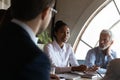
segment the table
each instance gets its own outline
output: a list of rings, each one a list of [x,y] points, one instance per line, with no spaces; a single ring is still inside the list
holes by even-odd
[[[99,74],[95,74],[94,76],[91,77],[91,78],[89,77],[89,78],[83,78],[83,76],[81,76],[81,74],[75,74],[75,73],[64,73],[64,74],[55,74],[61,78],[62,77],[63,80],[65,79],[65,80],[102,80],[102,77]],[[104,74],[101,75],[104,76]],[[64,78],[64,79],[63,78]]]

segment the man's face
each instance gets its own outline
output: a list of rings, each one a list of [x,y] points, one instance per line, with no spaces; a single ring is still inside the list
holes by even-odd
[[[99,44],[100,49],[104,50],[110,47],[112,43],[112,39],[111,41],[109,34],[105,33],[103,33],[100,35]]]

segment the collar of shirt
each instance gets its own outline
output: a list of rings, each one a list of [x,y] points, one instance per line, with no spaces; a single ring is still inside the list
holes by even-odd
[[[66,49],[64,48],[66,48],[64,43],[63,47],[62,49],[56,41],[55,39],[53,42],[53,43],[56,49],[58,49],[60,51],[66,51]]]
[[[26,24],[21,21],[16,19],[12,19],[12,23],[13,22],[17,24],[21,27],[26,31],[27,31],[27,32],[31,38],[34,43],[37,44],[38,38],[37,39],[34,33],[30,27]]]

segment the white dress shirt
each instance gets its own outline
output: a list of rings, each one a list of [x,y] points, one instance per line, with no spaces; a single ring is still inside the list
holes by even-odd
[[[60,47],[56,41],[54,41],[50,43],[46,45],[45,44],[44,50],[49,57],[51,61],[52,66],[59,67],[60,67],[64,69],[67,70],[67,69],[67,66],[68,68],[70,63],[71,65],[72,66],[79,66],[79,65],[74,55],[74,52],[70,44],[66,43],[64,44],[63,48],[60,48]],[[66,67],[66,68],[64,68],[62,67]]]

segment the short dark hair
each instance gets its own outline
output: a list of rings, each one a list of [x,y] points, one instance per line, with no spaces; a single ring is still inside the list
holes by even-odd
[[[55,23],[54,32],[57,32],[60,28],[64,26],[68,26],[66,23],[61,20],[59,20]]]
[[[56,39],[56,37],[55,33],[61,28],[65,26],[67,26],[68,28],[68,26],[64,21],[60,20],[58,20],[55,24],[52,34],[53,39]]]
[[[55,3],[55,0],[11,0],[11,9],[12,7],[11,11],[12,15],[13,18],[17,18],[17,19],[26,21],[31,20],[35,18],[37,16],[43,11],[47,8],[49,7],[53,7]]]

